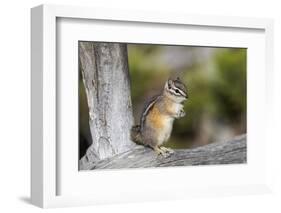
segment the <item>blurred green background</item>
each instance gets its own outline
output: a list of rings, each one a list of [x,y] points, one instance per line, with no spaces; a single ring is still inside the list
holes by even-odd
[[[166,80],[170,77],[179,77],[187,86],[189,98],[184,104],[184,108],[187,114],[184,118],[175,120],[173,131],[167,146],[174,148],[186,148],[198,146],[210,143],[216,141],[223,141],[246,132],[246,58],[247,50],[240,48],[219,48],[176,46],[150,45],[136,45],[128,44],[128,50],[129,68],[131,76],[131,90],[135,122],[138,123],[145,102],[151,97],[160,93],[164,86]]]
[[[180,46],[156,45],[128,44],[128,57],[131,80],[131,93],[135,123],[138,124],[144,105],[150,97],[161,93],[165,83],[168,78],[180,77],[187,87],[189,98],[184,104],[186,116],[174,121],[174,126],[170,140],[166,146],[173,148],[189,148],[204,145],[216,141],[224,141],[241,134],[246,133],[246,80],[247,50],[243,48],[216,48],[202,47]],[[80,158],[91,143],[91,139],[88,121],[88,110],[84,88],[80,75],[79,97],[80,135]]]

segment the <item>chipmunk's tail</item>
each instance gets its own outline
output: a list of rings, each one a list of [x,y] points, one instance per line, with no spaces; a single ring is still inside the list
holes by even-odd
[[[136,125],[132,127],[131,130],[131,140],[138,144],[143,144],[141,138],[141,129],[140,125]]]

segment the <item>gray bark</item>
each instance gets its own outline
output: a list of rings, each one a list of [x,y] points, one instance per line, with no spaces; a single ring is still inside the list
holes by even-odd
[[[130,81],[128,68],[127,49],[126,44],[107,43],[87,42],[79,42],[79,63],[86,92],[89,111],[89,123],[92,139],[92,144],[88,149],[85,155],[80,161],[80,168],[84,168],[89,162],[95,162],[105,158],[108,158],[120,153],[127,151],[135,146],[130,140],[130,130],[133,123],[131,98],[130,97]]]
[[[246,135],[242,135],[228,141],[214,143],[191,149],[175,150],[176,152],[166,157],[161,156],[157,156],[154,151],[149,148],[142,146],[137,146],[126,152],[113,156],[113,157],[96,162],[90,162],[84,165],[84,169],[88,170],[99,169],[110,169],[133,168],[161,167],[178,166],[204,165],[227,164],[235,164],[246,163],[247,157]]]
[[[215,143],[192,149],[177,150],[172,154],[168,156],[158,156],[150,148],[135,145],[130,139],[130,130],[133,123],[132,110],[132,106],[130,96],[130,81],[128,67],[126,44],[103,43],[89,42],[79,42],[79,63],[85,88],[89,110],[89,123],[92,139],[92,144],[88,149],[84,157],[79,160],[79,170],[107,169],[136,168],[157,167],[178,166],[220,164],[227,164],[246,163],[247,158],[246,151],[246,134],[225,142]]]

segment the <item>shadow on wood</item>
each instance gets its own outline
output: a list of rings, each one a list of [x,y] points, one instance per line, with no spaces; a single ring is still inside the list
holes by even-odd
[[[86,163],[80,161],[80,170],[107,169],[134,168],[161,167],[179,166],[202,165],[229,164],[235,164],[246,163],[247,157],[246,135],[241,135],[231,140],[223,142],[219,142],[191,149],[186,149],[174,150],[176,152],[166,157],[158,156],[149,148],[141,146],[137,146],[131,150],[125,152],[114,156],[110,158],[104,159],[97,162],[90,162]]]

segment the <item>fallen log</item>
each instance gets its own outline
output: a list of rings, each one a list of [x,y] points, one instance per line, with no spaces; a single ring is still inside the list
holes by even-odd
[[[247,154],[246,135],[241,135],[227,141],[212,143],[207,145],[191,149],[182,149],[174,150],[175,152],[167,156],[157,156],[154,151],[149,148],[142,146],[137,146],[128,151],[116,155],[112,157],[108,158],[95,162],[88,162],[87,164],[80,162],[80,165],[84,166],[79,168],[82,170],[107,169],[136,168],[159,167],[181,166],[202,165],[230,164],[235,164],[246,163],[247,159]]]

